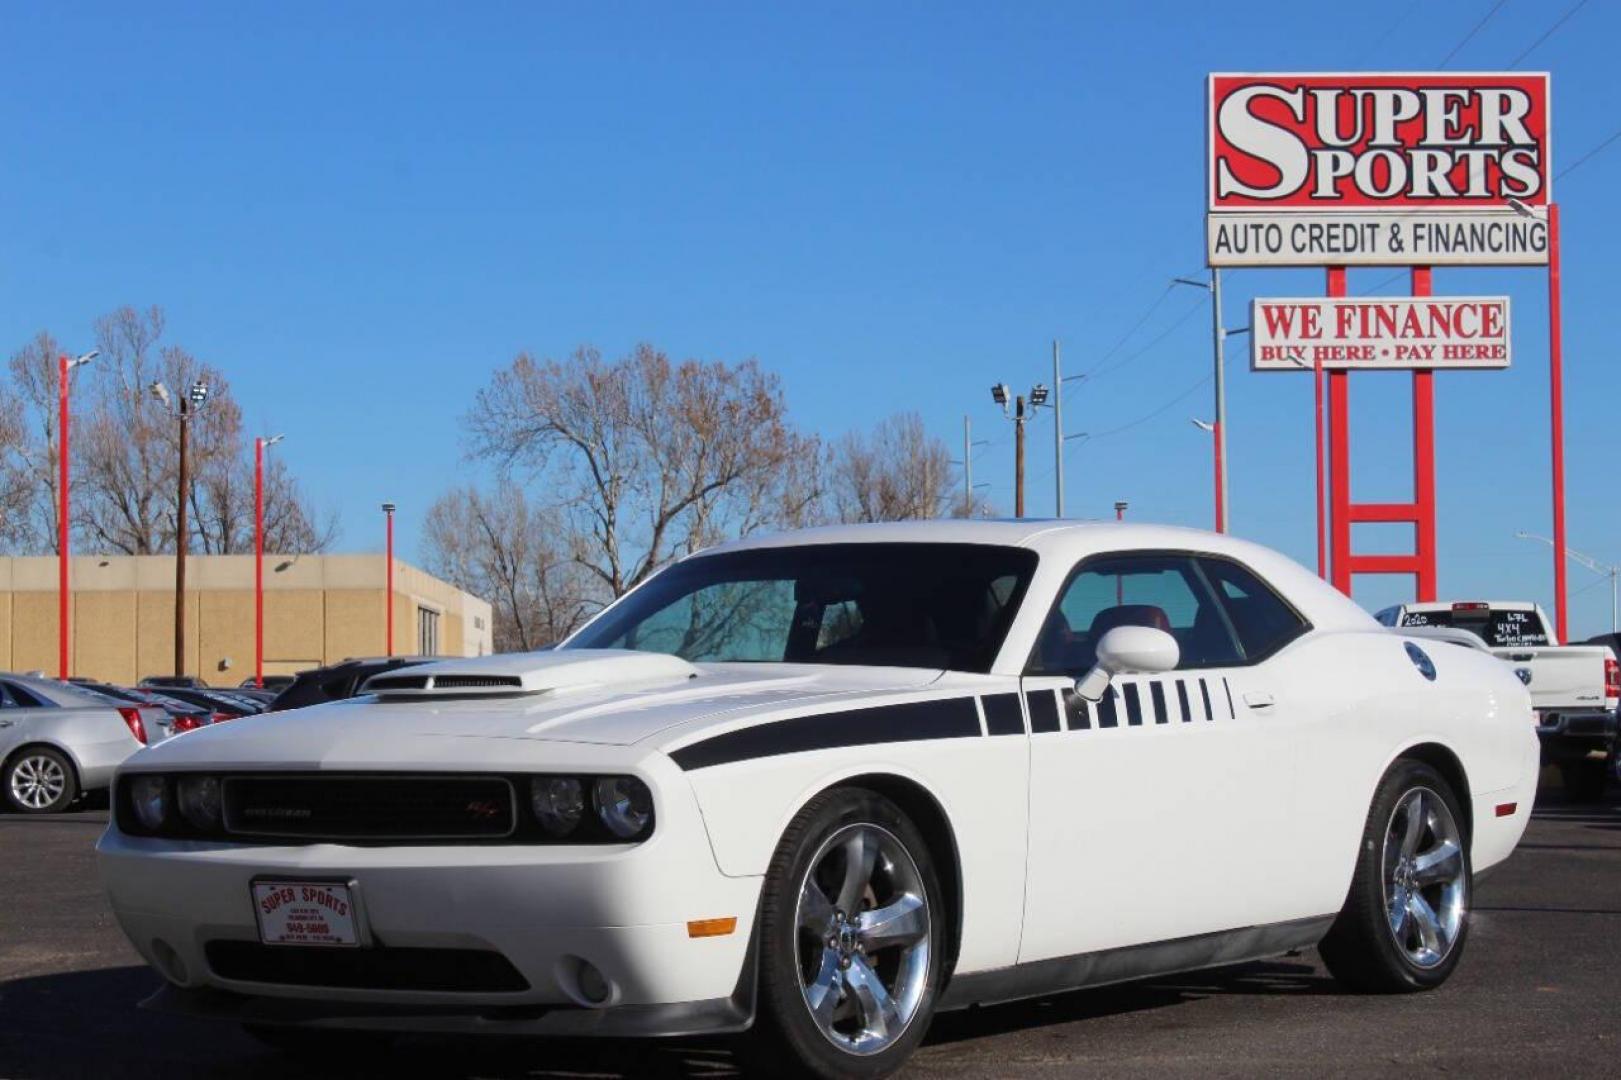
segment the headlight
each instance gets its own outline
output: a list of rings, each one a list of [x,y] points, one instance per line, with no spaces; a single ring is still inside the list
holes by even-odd
[[[652,802],[651,793],[643,782],[633,777],[605,777],[597,780],[593,787],[593,798],[598,816],[603,824],[612,834],[621,839],[634,839],[644,832],[650,824],[652,815]]]
[[[572,777],[540,777],[531,781],[531,805],[536,818],[549,834],[560,837],[571,833],[578,825],[583,815],[585,800],[583,787],[580,781]]]
[[[211,776],[186,776],[179,780],[177,786],[177,801],[181,814],[191,826],[201,831],[210,832],[218,830],[221,826],[221,785],[218,778]]]
[[[168,785],[165,777],[154,775],[138,775],[129,780],[130,801],[138,823],[143,829],[154,832],[162,829],[168,815]]]

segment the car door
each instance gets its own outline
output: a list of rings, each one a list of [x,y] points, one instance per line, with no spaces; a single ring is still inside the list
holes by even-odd
[[[1185,552],[1146,552],[1093,557],[1077,565],[1050,616],[1023,680],[1032,727],[1028,874],[1021,963],[1299,918],[1288,892],[1287,848],[1278,843],[1291,828],[1297,743],[1282,722],[1266,658],[1247,660],[1219,581],[1213,584],[1201,558]],[[1153,625],[1177,638],[1182,657],[1176,671],[1156,676],[1119,675],[1096,706],[1075,695],[1072,681],[1094,664],[1096,640],[1115,625]]]
[[[36,711],[30,698],[26,698],[9,683],[0,680],[0,762],[4,762],[13,750],[30,739],[31,720]]]

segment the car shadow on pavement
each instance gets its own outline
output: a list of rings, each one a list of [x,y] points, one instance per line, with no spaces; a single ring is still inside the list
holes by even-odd
[[[1146,982],[1121,984],[1069,992],[1000,1005],[986,1006],[940,1015],[935,1019],[925,1045],[947,1043],[1127,1013],[1157,1009],[1216,996],[1300,996],[1337,995],[1350,993],[1309,963],[1279,959],[1189,973]]]
[[[139,1011],[134,1004],[155,990],[157,978],[145,967],[127,966],[0,981],[0,1073],[10,1080],[85,1080],[89,1078],[229,1077],[250,1080],[477,1077],[483,1080],[541,1080],[589,1076],[596,1080],[637,1077],[706,1080],[764,1074],[747,1072],[726,1041],[626,1041],[410,1036],[384,1048],[368,1044],[364,1055],[330,1054],[317,1059],[290,1057],[265,1048],[232,1025]],[[1215,995],[1311,995],[1339,993],[1333,982],[1306,963],[1277,960],[1145,983],[1094,989],[941,1015],[935,1020],[926,1044],[944,1044],[1085,1019],[1160,1008]]]

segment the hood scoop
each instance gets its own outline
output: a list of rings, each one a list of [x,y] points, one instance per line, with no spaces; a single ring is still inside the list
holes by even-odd
[[[517,696],[576,689],[629,687],[682,681],[696,677],[699,670],[687,661],[670,655],[611,649],[583,649],[510,654],[430,663],[372,677],[364,685],[361,692],[392,700],[407,699]]]

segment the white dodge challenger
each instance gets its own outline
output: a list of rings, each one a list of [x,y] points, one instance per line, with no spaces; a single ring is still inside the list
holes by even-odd
[[[221,724],[140,752],[121,769],[98,859],[116,918],[166,984],[147,1005],[232,1020],[276,1045],[310,1046],[378,1030],[618,1037],[748,1032],[744,1045],[769,1047],[774,1072],[879,1078],[902,1065],[938,1011],[1260,958],[1315,944],[1335,977],[1361,990],[1401,992],[1438,986],[1458,964],[1468,932],[1473,877],[1511,854],[1531,812],[1539,754],[1528,693],[1507,666],[1485,654],[1388,630],[1307,571],[1267,549],[1219,535],[1163,527],[1032,522],[937,522],[820,529],[733,544],[686,557],[611,606],[554,651],[444,662],[374,677],[361,699]]]

